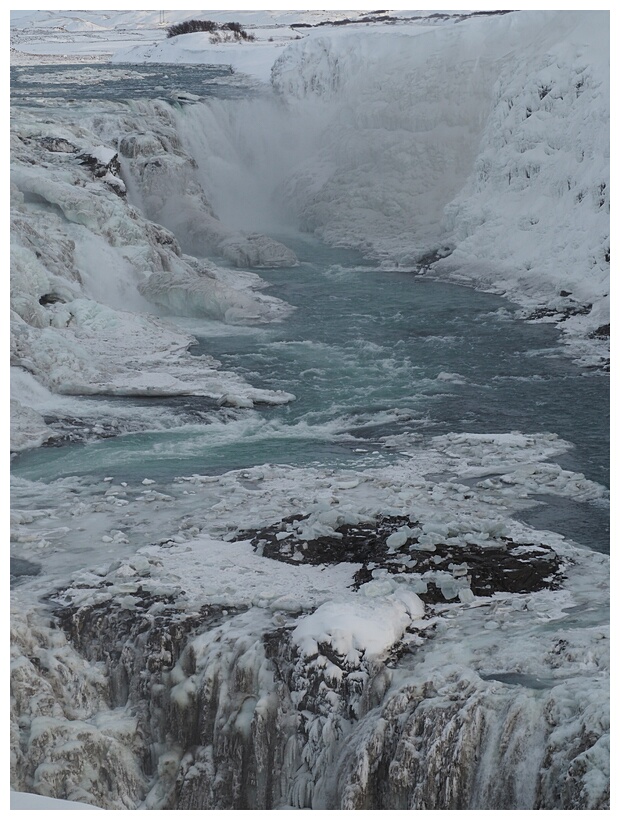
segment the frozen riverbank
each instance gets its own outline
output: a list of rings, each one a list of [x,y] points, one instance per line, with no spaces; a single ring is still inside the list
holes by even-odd
[[[608,259],[606,13],[518,13],[480,19],[445,18],[395,24],[294,30],[256,17],[257,43],[213,44],[200,34],[167,40],[150,13],[88,13],[55,26],[53,14],[32,12],[35,32],[24,29],[14,42],[40,55],[114,56],[115,63],[19,69],[12,114],[12,308],[14,459],[12,499],[12,652],[11,775],[13,788],[113,809],[601,810],[609,807],[609,591],[607,457]],[[522,323],[507,300],[441,282],[438,278],[508,295],[536,323],[558,322],[571,346],[566,357],[553,328]],[[591,549],[552,523],[567,505],[587,516]],[[320,244],[288,242],[301,228],[370,254],[374,262]],[[253,76],[200,64],[216,53]],[[199,61],[185,84],[182,60]],[[274,92],[262,85],[273,65]],[[131,55],[149,66],[120,64]]]

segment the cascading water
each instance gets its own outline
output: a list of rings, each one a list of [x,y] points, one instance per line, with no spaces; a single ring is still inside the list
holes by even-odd
[[[47,240],[55,271],[31,270],[35,234],[17,233],[22,289],[16,347],[16,396],[36,395],[41,422],[64,446],[26,451],[14,461],[14,587],[12,770],[14,787],[118,809],[598,809],[608,806],[607,492],[605,376],[580,372],[563,353],[553,326],[520,322],[516,307],[500,297],[434,281],[418,266],[377,265],[355,251],[329,248],[297,234],[298,226],[343,231],[325,221],[328,193],[362,192],[371,171],[350,177],[365,131],[380,122],[371,106],[352,130],[337,99],[284,101],[262,93],[250,99],[209,99],[180,108],[167,102],[88,103],[78,128],[47,112],[67,143],[99,139],[117,146],[130,203],[82,170],[72,152],[44,147],[27,111],[15,123],[21,147],[41,161],[41,180],[19,166],[19,210]],[[472,88],[471,109],[460,108],[471,152],[494,102],[486,92],[491,63],[483,61],[461,77],[452,97]],[[560,510],[578,502],[590,517],[589,550],[559,535],[540,511],[547,498]],[[389,173],[415,132],[397,110],[380,142],[394,144],[381,167]],[[231,265],[264,267],[263,280],[183,253],[207,252]],[[329,43],[317,48],[316,91],[334,66]],[[104,287],[97,254],[119,274],[111,296]],[[411,242],[410,253],[432,250],[426,222]],[[445,199],[464,183],[448,169],[439,186]],[[74,331],[94,356],[68,357]],[[128,287],[138,320],[118,311]],[[398,191],[381,210],[398,224]],[[357,203],[350,244],[361,248]],[[282,89],[291,65],[283,59],[277,76]],[[522,523],[538,510],[540,531]],[[385,260],[387,245],[367,237]],[[568,317],[580,308],[561,296]],[[431,102],[424,121],[438,126]],[[96,340],[106,347],[107,358],[96,358]]]

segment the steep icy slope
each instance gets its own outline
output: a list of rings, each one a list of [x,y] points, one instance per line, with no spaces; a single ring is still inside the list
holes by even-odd
[[[218,371],[216,360],[187,354],[194,338],[156,317],[156,304],[167,313],[214,318],[229,322],[267,322],[285,316],[291,309],[281,301],[259,292],[264,283],[255,275],[246,273],[236,276],[182,253],[175,235],[160,225],[150,221],[128,202],[117,151],[94,132],[48,110],[44,118],[17,108],[12,119],[11,218],[11,363],[34,376],[38,384],[57,394],[165,395],[196,394],[250,404],[254,401],[288,401],[291,396],[252,388],[235,375]],[[154,189],[165,192],[159,202],[173,201],[174,179],[188,206],[176,203],[186,218],[216,226],[228,253],[242,264],[295,259],[282,245],[259,235],[248,239],[223,227],[215,217],[196,183],[190,191],[184,184],[191,159],[172,150],[156,160],[144,146],[160,145],[162,125],[159,136],[142,134],[142,145],[157,173],[149,173],[151,198],[156,198]],[[12,423],[14,449],[40,444],[49,436],[36,410],[48,401],[42,389],[33,389],[20,377],[13,382]],[[125,148],[138,142],[131,135],[131,123],[115,116],[116,133],[124,133]],[[153,205],[146,209],[158,217],[160,209]],[[172,162],[177,173],[166,170]]]
[[[330,118],[322,138],[289,180],[287,198],[303,226],[334,242],[358,245],[392,262],[408,265],[428,253],[453,254],[435,269],[469,278],[531,304],[538,301],[564,317],[581,306],[592,313],[568,320],[577,333],[592,332],[609,322],[609,17],[607,13],[537,12],[513,14],[438,28],[377,29],[316,34],[290,46],[273,66],[273,85],[302,111],[309,98],[331,101]]]

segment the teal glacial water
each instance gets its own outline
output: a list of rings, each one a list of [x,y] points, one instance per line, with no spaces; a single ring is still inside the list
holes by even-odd
[[[191,322],[198,341],[192,352],[212,354],[255,386],[284,390],[297,396],[291,404],[242,410],[217,408],[213,402],[190,397],[159,401],[164,409],[178,411],[178,425],[26,453],[14,461],[14,473],[24,478],[48,481],[67,475],[114,475],[117,479],[134,480],[147,476],[166,480],[178,475],[211,474],[264,463],[364,467],[398,457],[398,448],[387,446],[394,435],[421,441],[446,432],[499,433],[514,431],[556,433],[574,446],[561,460],[562,465],[604,485],[609,484],[609,382],[605,375],[584,371],[569,361],[553,325],[528,323],[515,318],[515,308],[502,298],[407,272],[378,270],[353,251],[329,248],[305,237],[284,237],[300,256],[301,264],[294,269],[263,272],[272,292],[297,308],[286,321],[265,327],[235,329],[211,322]],[[582,540],[606,545],[608,510],[588,504],[586,514],[571,516],[585,523]],[[566,505],[555,502],[537,511],[537,525],[561,530]]]

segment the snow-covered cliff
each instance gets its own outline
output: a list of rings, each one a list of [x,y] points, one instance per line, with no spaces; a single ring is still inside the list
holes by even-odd
[[[288,182],[287,197],[303,226],[334,242],[358,245],[392,262],[408,266],[426,254],[452,255],[435,267],[439,274],[456,274],[530,304],[536,300],[561,314],[577,306],[592,306],[591,312],[568,320],[575,333],[589,333],[609,322],[609,17],[607,12],[526,12],[482,19],[470,19],[453,26],[347,30],[313,35],[288,47],[272,68],[273,85],[301,111],[310,99],[326,102],[326,127],[318,142]]]
[[[279,243],[258,235],[247,237],[220,224],[197,183],[190,187],[191,158],[173,147],[162,147],[169,134],[170,111],[150,108],[154,131],[138,139],[136,118],[113,116],[116,140],[90,131],[84,122],[48,110],[45,119],[17,108],[12,119],[11,193],[11,363],[16,367],[11,406],[12,449],[34,446],[51,437],[40,414],[61,407],[52,394],[173,395],[192,393],[251,405],[252,401],[285,402],[292,396],[252,388],[235,375],[219,371],[216,360],[188,354],[193,337],[156,316],[159,309],[168,314],[209,317],[232,323],[270,322],[289,314],[290,306],[261,292],[264,283],[255,274],[239,272],[238,276],[183,253],[175,235],[146,216],[165,221],[164,203],[178,216],[171,223],[185,241],[183,226],[190,223],[205,244],[245,265],[296,263],[294,255]],[[134,185],[141,184],[146,205],[141,213],[128,199],[119,159],[129,166],[138,165]],[[39,383],[35,389],[23,376],[25,370]],[[146,111],[141,120],[142,129],[149,124]],[[107,121],[99,112],[99,131]],[[124,179],[133,179],[128,167]]]
[[[519,519],[543,497],[604,515],[607,490],[568,464],[572,445],[553,432],[452,432],[424,437],[412,427],[370,438],[389,458],[337,469],[328,454],[308,467],[255,462],[246,470],[178,475],[179,451],[195,452],[193,440],[177,438],[152,450],[171,463],[163,477],[76,476],[15,478],[12,536],[19,576],[13,592],[11,758],[12,787],[115,809],[582,810],[609,808],[609,560],[551,531],[539,532]],[[237,324],[277,321],[291,312],[288,304],[264,294],[260,277],[189,255],[225,257],[232,266],[294,266],[295,258],[281,243],[255,231],[270,225],[314,231],[329,242],[359,247],[392,268],[419,269],[507,294],[540,320],[561,321],[582,357],[600,365],[608,335],[609,187],[608,13],[533,12],[423,24],[316,28],[288,46],[258,42],[261,77],[269,55],[274,87],[236,100],[181,93],[166,101],[82,100],[76,108],[49,100],[15,108],[12,118],[12,426],[14,450],[37,447],[55,435],[48,417],[82,428],[84,439],[179,426],[170,406],[109,402],[107,397],[206,397],[188,418],[208,439],[216,424],[251,414],[283,450],[291,440],[252,409],[253,403],[286,403],[291,393],[253,387],[208,356],[190,356],[189,316]],[[133,49],[140,59],[181,59],[205,38]],[[90,17],[63,28],[61,37],[97,24]],[[400,409],[368,418],[381,429]],[[251,70],[254,45],[238,61]],[[124,66],[105,81],[127,81]],[[437,382],[461,377],[441,370]],[[85,462],[94,450],[74,448]]]

